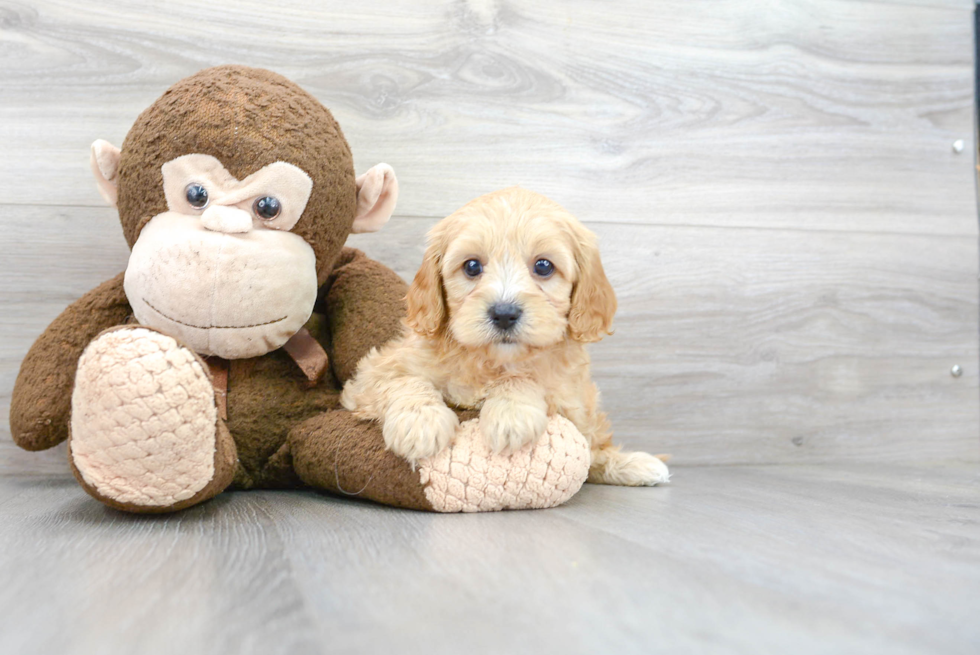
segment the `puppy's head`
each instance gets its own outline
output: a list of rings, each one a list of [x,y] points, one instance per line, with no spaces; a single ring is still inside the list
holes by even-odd
[[[568,337],[583,342],[597,341],[609,333],[617,301],[602,267],[594,235],[559,205],[541,195],[519,188],[510,188],[479,197],[436,225],[429,233],[426,254],[408,294],[408,326],[429,337],[445,335],[467,347],[485,349],[498,358],[509,358],[533,348],[549,347]]]

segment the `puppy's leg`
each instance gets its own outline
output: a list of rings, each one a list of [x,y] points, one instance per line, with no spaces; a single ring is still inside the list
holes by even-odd
[[[590,383],[583,386],[584,392],[580,397],[580,403],[566,410],[567,416],[590,442],[592,449],[592,459],[588,479],[590,483],[626,486],[651,486],[668,482],[670,475],[667,467],[663,461],[651,454],[637,451],[624,451],[618,446],[612,444],[611,428],[606,414],[598,409],[598,393],[594,385]]]
[[[486,442],[493,452],[498,453],[505,450],[516,450],[534,441],[544,433],[548,422],[547,405],[543,391],[535,384],[528,382],[508,380],[493,387],[488,394],[480,413],[480,428]]]
[[[458,426],[458,419],[455,413],[446,406],[441,394],[431,381],[421,377],[394,373],[385,367],[378,352],[374,351],[361,361],[356,377],[346,384],[341,399],[343,406],[359,418],[378,420],[382,426],[382,432],[387,448],[414,465],[419,459],[434,456],[450,444]]]
[[[403,377],[392,381],[384,392],[389,398],[382,420],[382,432],[387,448],[414,465],[418,460],[436,455],[450,444],[458,427],[458,417],[444,402],[442,396],[432,383],[422,378]]]

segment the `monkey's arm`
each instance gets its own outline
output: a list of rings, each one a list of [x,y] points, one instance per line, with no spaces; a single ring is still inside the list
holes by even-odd
[[[53,321],[35,342],[24,359],[14,386],[10,409],[10,426],[14,441],[22,448],[33,451],[50,448],[67,439],[71,397],[78,360],[84,348],[94,337],[107,328],[124,323],[132,311],[123,290],[123,273],[90,291],[68,307]]]
[[[404,300],[408,287],[396,273],[379,263],[370,259],[359,250],[345,247],[327,285],[324,311],[327,316],[331,341],[328,349],[334,373],[341,385],[352,377],[361,358],[371,350],[400,335],[403,329],[401,321],[405,314]]]

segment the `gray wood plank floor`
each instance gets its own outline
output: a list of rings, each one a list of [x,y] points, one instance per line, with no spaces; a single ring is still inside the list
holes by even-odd
[[[140,517],[113,512],[86,496],[72,479],[62,476],[0,477],[0,652],[20,655],[288,653],[746,653],[976,654],[980,645],[980,465],[890,466],[845,465],[678,468],[671,486],[646,490],[588,486],[566,506],[551,511],[445,516],[394,510],[364,502],[301,492],[238,492],[174,516]]]

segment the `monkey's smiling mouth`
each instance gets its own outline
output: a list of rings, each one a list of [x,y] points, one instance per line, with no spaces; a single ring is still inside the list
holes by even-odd
[[[289,316],[284,316],[276,319],[260,323],[245,325],[208,325],[210,326],[197,325],[183,321],[168,315],[157,308],[153,305],[144,297],[142,299],[145,304],[160,315],[166,319],[185,326],[198,329],[243,329],[270,325],[285,320]]]

